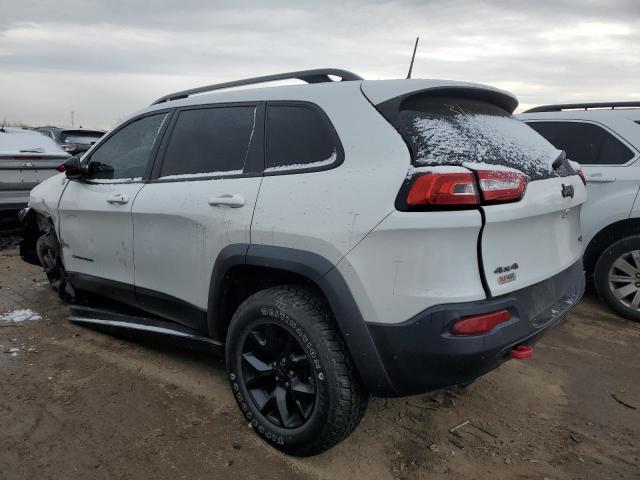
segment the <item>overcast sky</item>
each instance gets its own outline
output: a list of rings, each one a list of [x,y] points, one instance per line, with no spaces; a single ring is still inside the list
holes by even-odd
[[[336,67],[353,71],[369,79],[405,77],[415,36],[421,37],[413,78],[442,78],[481,82],[510,90],[521,100],[520,109],[543,103],[600,100],[640,100],[640,0],[417,1],[377,2],[324,1],[220,2],[213,0],[59,0],[55,1],[0,0],[0,117],[32,124],[70,124],[70,110],[74,111],[77,126],[110,128],[120,119],[172,91],[251,76],[318,67]]]

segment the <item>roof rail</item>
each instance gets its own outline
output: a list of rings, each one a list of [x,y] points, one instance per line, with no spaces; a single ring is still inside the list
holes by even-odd
[[[522,113],[547,112],[554,112],[572,109],[582,109],[586,110],[596,108],[608,108],[612,109],[619,108],[634,108],[632,107],[640,108],[640,101],[626,101],[621,102],[611,102],[589,103],[562,104],[548,105],[541,106],[529,109]]]
[[[234,87],[281,80],[298,79],[310,83],[315,83],[332,82],[331,76],[337,76],[341,78],[341,81],[352,81],[363,80],[363,78],[356,74],[345,70],[332,68],[327,68],[323,69],[318,69],[298,71],[257,77],[216,84],[190,89],[169,94],[162,97],[151,104],[153,105],[165,102],[185,98],[195,94]]]

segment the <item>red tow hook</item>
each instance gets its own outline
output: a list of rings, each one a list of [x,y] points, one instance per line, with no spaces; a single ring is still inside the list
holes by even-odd
[[[533,354],[533,347],[526,345],[518,345],[510,350],[509,353],[512,359],[520,360],[524,360],[532,358]]]

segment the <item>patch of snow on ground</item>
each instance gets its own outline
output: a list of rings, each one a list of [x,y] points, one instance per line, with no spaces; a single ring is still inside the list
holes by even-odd
[[[17,309],[12,311],[0,314],[0,322],[17,323],[29,320],[39,320],[43,317],[29,309]]]

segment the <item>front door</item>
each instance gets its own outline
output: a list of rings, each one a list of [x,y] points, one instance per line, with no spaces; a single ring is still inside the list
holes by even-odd
[[[121,299],[129,303],[134,302],[133,225],[131,210],[135,198],[143,186],[160,132],[168,114],[165,112],[146,116],[129,122],[108,136],[86,159],[88,175],[86,179],[70,181],[59,202],[61,246],[65,266],[71,277],[72,284],[79,288],[106,294],[113,294],[120,290],[130,295]]]

